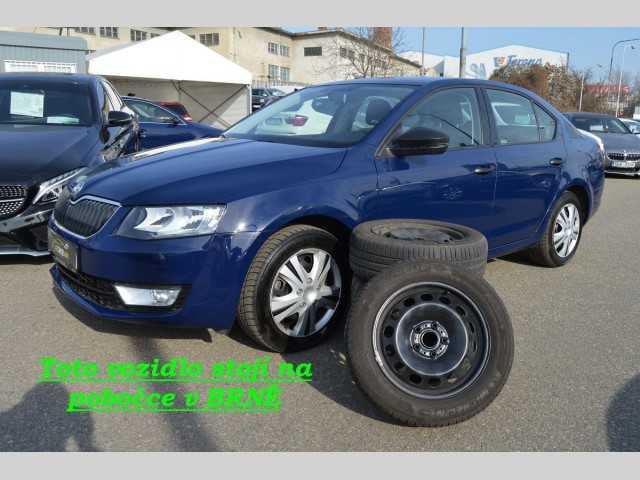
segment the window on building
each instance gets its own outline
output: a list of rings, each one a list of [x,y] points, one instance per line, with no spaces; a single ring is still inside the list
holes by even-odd
[[[206,46],[215,46],[219,45],[219,33],[210,33],[200,34],[200,43],[201,43]]]
[[[488,89],[487,92],[489,99],[492,112],[495,120],[498,139],[499,144],[513,144],[532,143],[540,141],[538,128],[532,104],[528,99],[520,95],[499,90]]]
[[[196,36],[195,34],[191,34],[187,36],[191,37],[193,40],[196,40]]]
[[[285,81],[290,81],[290,68],[286,67],[281,67],[280,70],[280,80]]]
[[[112,38],[116,39],[119,38],[118,33],[118,27],[100,27],[100,35],[101,37]]]
[[[322,56],[322,47],[305,47],[304,50],[304,56]]]
[[[289,46],[285,45],[280,45],[280,55],[285,57],[289,57],[290,55],[290,53]]]
[[[280,79],[279,78],[279,66],[270,64],[268,67],[268,75],[269,79],[274,80]]]
[[[160,36],[160,34],[154,33],[150,33],[150,38],[154,38]],[[195,36],[193,36],[191,37],[195,39]]]
[[[147,32],[132,29],[130,32],[130,37],[131,41],[137,42],[138,41],[142,41],[147,39]]]
[[[352,61],[355,60],[355,54],[354,50],[346,48],[347,47],[340,47],[339,53],[341,58],[347,58]]]
[[[273,42],[268,42],[268,52],[272,54],[278,54],[278,44]]]
[[[95,27],[73,27],[73,30],[78,33],[88,34],[93,35],[95,35]]]

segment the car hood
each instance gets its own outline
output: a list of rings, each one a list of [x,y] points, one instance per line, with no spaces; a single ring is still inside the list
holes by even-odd
[[[84,195],[93,195],[116,201],[124,205],[152,205],[229,203],[237,199],[285,187],[289,184],[320,178],[336,170],[344,157],[346,149],[311,147],[237,139],[220,139],[202,139],[152,150],[104,164],[88,172],[88,176],[77,179],[71,187],[77,197]]]
[[[595,132],[591,132],[602,140],[606,151],[610,151],[614,152],[617,151],[640,152],[640,138],[633,134],[615,134],[611,133],[599,134]]]
[[[97,130],[93,127],[51,126],[25,125],[0,125],[0,181],[5,184],[15,184],[30,185],[38,183],[66,172],[86,165],[90,154],[98,145]]]

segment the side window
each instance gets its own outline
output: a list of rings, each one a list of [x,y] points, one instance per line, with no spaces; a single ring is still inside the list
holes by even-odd
[[[150,103],[134,101],[126,101],[127,106],[137,114],[141,122],[166,123],[172,123],[175,121],[175,117],[166,110]]]
[[[99,106],[101,114],[101,117],[105,120],[107,119],[109,111],[112,110],[109,99],[105,90],[102,83],[98,81],[97,86],[97,93]]]
[[[540,136],[540,140],[543,142],[551,141],[555,137],[556,127],[556,122],[554,118],[537,105],[534,104],[535,115],[537,119]]]
[[[452,88],[437,92],[426,97],[411,111],[402,119],[397,134],[401,134],[413,128],[419,127],[433,129],[449,135],[449,148],[471,147],[482,144],[482,127],[478,101],[475,89],[466,87],[467,88]]]
[[[491,109],[495,123],[498,143],[502,145],[540,142],[536,118],[531,101],[520,95],[498,90],[487,89]]]
[[[108,83],[104,81],[103,86],[106,91],[114,110],[121,110],[123,106],[123,103],[120,97],[116,92],[114,88]]]

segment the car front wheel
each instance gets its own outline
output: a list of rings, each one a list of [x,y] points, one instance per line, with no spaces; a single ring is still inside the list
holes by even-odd
[[[271,350],[280,352],[307,349],[321,342],[344,315],[348,304],[350,280],[347,263],[337,238],[324,230],[306,225],[293,225],[273,234],[259,250],[248,271],[242,291],[238,312],[238,321],[245,333],[261,345]]]

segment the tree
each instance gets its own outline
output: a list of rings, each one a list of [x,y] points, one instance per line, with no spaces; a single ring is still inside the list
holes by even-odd
[[[393,29],[391,33],[390,48],[379,43],[376,37],[376,29],[372,27],[355,27],[340,30],[338,35],[335,35],[327,53],[332,60],[329,65],[325,65],[323,69],[332,68],[336,73],[336,78],[346,79],[397,76],[401,76],[407,73],[406,67],[402,61],[398,59],[396,52],[401,51],[404,45],[404,36],[401,29]]]

